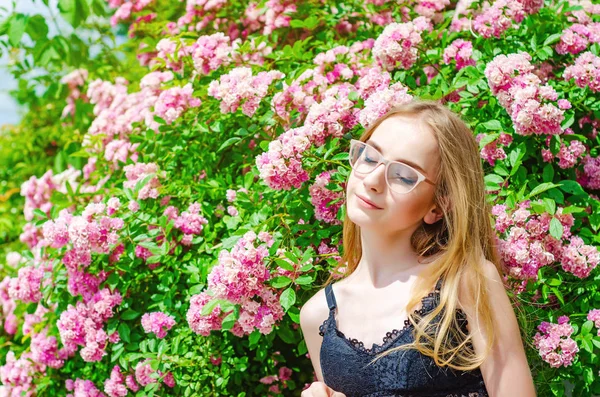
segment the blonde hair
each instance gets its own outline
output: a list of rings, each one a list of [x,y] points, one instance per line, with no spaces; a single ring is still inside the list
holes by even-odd
[[[411,237],[411,244],[415,252],[424,258],[436,256],[435,265],[429,267],[415,283],[414,292],[407,305],[408,318],[414,327],[414,342],[390,349],[378,355],[372,362],[395,351],[407,349],[415,349],[434,360],[438,366],[446,366],[459,370],[472,370],[478,368],[488,355],[494,341],[495,333],[490,302],[486,288],[486,279],[481,266],[485,257],[503,274],[492,228],[491,208],[485,199],[484,174],[478,147],[471,130],[457,115],[440,103],[432,101],[414,100],[409,103],[394,107],[370,125],[361,136],[360,141],[367,141],[380,123],[388,117],[397,116],[406,116],[415,118],[430,128],[437,140],[440,157],[438,174],[430,177],[435,183],[434,203],[442,209],[443,219],[433,224],[422,223]],[[467,281],[469,301],[474,302],[475,314],[485,336],[487,348],[484,352],[475,352],[472,346],[472,336],[462,331],[455,315],[458,305],[459,284],[462,279]],[[325,283],[331,283],[334,273],[346,265],[345,277],[355,271],[362,255],[360,228],[348,218],[347,212],[343,224],[343,259]],[[413,310],[434,287],[440,276],[444,281],[440,293],[439,305],[422,317]],[[441,317],[437,323],[431,320]]]

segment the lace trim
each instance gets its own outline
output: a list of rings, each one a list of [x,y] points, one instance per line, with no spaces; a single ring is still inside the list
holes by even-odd
[[[341,337],[357,350],[370,354],[376,354],[383,351],[402,334],[412,326],[412,324],[408,318],[404,320],[404,326],[400,329],[394,329],[391,331],[387,332],[380,344],[374,343],[373,344],[372,348],[365,348],[364,343],[354,338],[350,338],[337,328],[335,321],[334,312],[335,308],[330,310],[330,315],[319,328],[319,334],[323,337],[329,323],[333,322],[334,329],[337,335]],[[440,290],[436,289],[424,297],[421,301],[422,304],[420,309],[413,310],[413,313],[421,317],[429,310],[433,308],[428,307],[427,302],[430,301],[435,302],[430,298],[435,298],[439,295]]]

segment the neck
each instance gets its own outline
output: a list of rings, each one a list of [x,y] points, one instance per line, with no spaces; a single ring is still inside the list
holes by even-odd
[[[391,283],[396,280],[404,278],[420,273],[427,264],[419,264],[419,255],[415,253],[410,243],[410,237],[415,230],[405,230],[392,235],[385,236],[372,230],[361,230],[362,257],[353,275],[357,281],[366,283],[375,287],[382,287]]]

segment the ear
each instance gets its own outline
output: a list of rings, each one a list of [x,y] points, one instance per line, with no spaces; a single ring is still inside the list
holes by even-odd
[[[427,224],[434,224],[443,218],[443,213],[442,208],[436,204],[434,204],[426,215],[423,219]],[[447,198],[442,198],[439,200],[441,205],[445,207],[447,213],[450,208],[450,200]]]

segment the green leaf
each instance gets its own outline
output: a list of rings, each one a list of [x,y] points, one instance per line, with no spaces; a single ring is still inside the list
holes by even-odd
[[[34,215],[35,215],[42,219],[47,219],[47,214],[45,212],[38,208],[35,208],[33,211]]]
[[[74,28],[78,27],[80,24],[86,20],[90,13],[89,4],[88,6],[87,0],[58,0],[58,6],[60,13],[67,22],[71,24]]]
[[[502,128],[501,123],[497,120],[490,120],[482,124],[483,126],[484,127],[489,130],[502,130]]]
[[[482,148],[494,141],[499,137],[499,133],[493,133],[489,134],[486,134],[479,142],[479,147]]]
[[[214,308],[220,303],[220,300],[219,299],[215,299],[208,302],[208,303],[204,305],[201,311],[201,315],[204,316],[206,316],[213,312]]]
[[[228,139],[218,148],[217,153],[221,152],[224,149],[228,147],[233,145],[234,143],[238,142],[243,138],[237,137],[233,137]]]
[[[250,347],[256,346],[261,336],[261,335],[260,331],[256,330],[249,335],[249,343]]]
[[[136,183],[134,190],[135,193],[137,193],[151,180],[157,175],[153,173],[147,175]]]
[[[528,199],[541,193],[550,189],[560,186],[561,185],[557,184],[546,182],[547,183],[542,183],[538,185],[531,191],[527,197]]]
[[[558,41],[562,35],[562,31],[561,33],[556,33],[551,35],[547,37],[543,44],[543,46],[547,46],[554,43]]]
[[[349,156],[349,154],[346,150],[346,152],[340,153],[337,154],[332,157],[331,160],[336,161],[343,161],[348,160]]]
[[[131,309],[127,309],[121,316],[121,319],[126,320],[131,320],[139,316],[141,314]]]
[[[581,331],[581,335],[584,336],[590,333],[594,325],[594,323],[593,321],[587,320],[582,326]]]
[[[312,277],[309,275],[302,275],[295,280],[295,283],[299,285],[310,285],[313,281]]]
[[[295,290],[291,287],[290,287],[283,292],[280,297],[280,302],[285,311],[287,311],[296,301],[296,295]]]
[[[281,276],[274,278],[271,282],[271,286],[275,288],[282,288],[290,284],[291,283],[291,279],[285,276]]]
[[[562,180],[561,183],[560,189],[564,191],[565,192],[570,193],[576,195],[587,195],[587,194],[583,189],[579,183],[573,180]]]
[[[556,214],[555,213],[556,208],[556,204],[554,200],[549,198],[544,198],[543,200],[546,211],[547,212],[552,215]]]
[[[544,182],[552,182],[552,181],[554,177],[554,169],[552,165],[553,164],[546,164],[545,168],[544,166],[542,177]]]
[[[225,330],[230,330],[235,324],[239,316],[240,315],[236,315],[236,311],[233,311],[223,319],[222,324],[222,329]]]
[[[293,265],[289,262],[283,259],[278,259],[275,259],[275,263],[284,270],[293,271],[295,270]]]
[[[559,220],[557,218],[553,218],[550,222],[549,229],[551,236],[558,240],[560,240],[563,234],[563,227]]]
[[[127,324],[123,322],[119,324],[118,328],[118,332],[120,337],[124,342],[129,343],[130,341],[130,329],[128,325]]]
[[[46,38],[48,33],[48,27],[46,21],[44,17],[40,15],[33,15],[29,20],[27,24],[26,31],[31,38],[36,41],[42,38]]]
[[[358,101],[359,97],[358,92],[354,91],[351,91],[348,95],[348,99],[352,101]]]
[[[551,286],[560,286],[562,284],[562,280],[554,278],[549,280],[545,283]]]
[[[8,28],[8,33],[9,43],[14,47],[18,47],[21,41],[21,39],[26,30],[28,19],[27,15],[20,14],[16,14],[11,18],[9,27]]]

